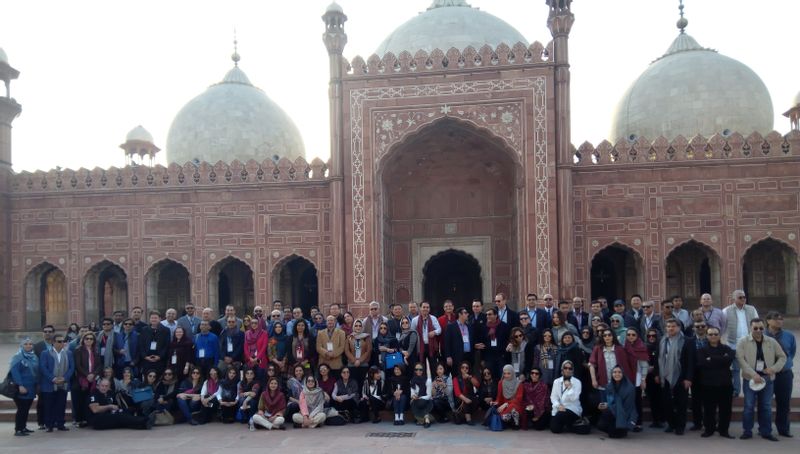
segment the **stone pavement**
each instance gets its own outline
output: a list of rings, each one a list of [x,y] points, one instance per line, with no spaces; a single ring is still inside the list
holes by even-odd
[[[56,453],[61,454],[118,451],[127,454],[151,452],[155,449],[173,448],[175,452],[243,454],[271,452],[275,449],[288,450],[293,454],[310,453],[360,452],[369,454],[423,452],[430,454],[438,453],[485,454],[496,452],[560,452],[580,452],[624,454],[631,452],[641,453],[643,448],[650,454],[706,451],[731,453],[736,452],[787,453],[800,451],[800,426],[795,424],[792,431],[799,436],[791,439],[781,438],[779,442],[769,442],[757,437],[748,441],[724,439],[718,436],[707,439],[700,438],[699,433],[689,432],[682,437],[650,429],[621,440],[609,440],[598,430],[587,436],[568,434],[557,435],[547,432],[520,431],[490,432],[484,427],[455,426],[451,424],[437,425],[424,429],[413,424],[397,427],[388,422],[378,424],[364,424],[314,429],[288,429],[284,431],[258,431],[251,434],[244,425],[225,425],[217,423],[194,427],[185,425],[155,428],[151,431],[118,430],[99,432],[88,429],[73,429],[69,432],[49,434],[38,432],[28,437],[14,437],[12,424],[0,424],[0,453]],[[397,433],[408,432],[415,434],[410,438],[378,438],[366,437],[369,432]],[[739,435],[741,426],[733,425],[732,433]]]

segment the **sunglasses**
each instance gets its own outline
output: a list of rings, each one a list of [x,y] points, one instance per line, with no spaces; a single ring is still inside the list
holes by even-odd
[[[630,337],[635,337],[638,336],[634,333],[629,333],[625,336]]]
[[[521,334],[517,334],[513,337],[518,338],[522,338],[525,337]]]
[[[96,339],[92,337],[87,337],[83,339],[86,341],[90,341],[89,340],[93,341]]]
[[[603,337],[613,337],[613,334],[603,334]]]
[[[541,373],[537,371],[533,371],[532,370],[531,375],[534,375],[539,376],[540,374]]]
[[[527,320],[529,320],[529,317],[520,317],[521,322],[522,321]]]
[[[420,372],[424,371],[423,370],[422,368],[415,368],[415,371]]]
[[[764,329],[764,327],[752,327],[752,330],[755,331],[763,331]]]
[[[664,306],[663,307],[663,308],[668,309],[672,309],[675,307],[672,305],[666,305]]]
[[[562,370],[573,370],[573,367],[567,366],[563,367],[562,366]]]

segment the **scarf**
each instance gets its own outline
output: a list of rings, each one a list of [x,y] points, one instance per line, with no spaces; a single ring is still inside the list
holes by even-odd
[[[24,347],[24,343],[31,342],[31,338],[25,338],[20,344],[18,352],[11,358],[9,370],[20,364],[24,367],[29,369],[35,379],[37,379],[39,370],[38,358],[36,356],[33,350],[30,352],[25,352]]]
[[[285,397],[282,392],[276,389],[275,391],[269,390],[263,393],[261,398],[264,409],[268,412],[273,415],[286,408],[286,402]]]
[[[511,360],[512,366],[516,366],[515,374],[524,373],[526,365],[525,362],[525,352],[528,342],[524,337],[519,346],[512,346],[511,356]]]
[[[255,330],[251,329],[245,332],[245,352],[248,357],[252,357],[259,349],[259,341],[262,336],[266,336],[266,333],[258,324]]]
[[[624,347],[629,356],[633,358],[637,361],[648,361],[649,357],[648,350],[643,341],[638,337],[634,343],[626,342]]]
[[[420,360],[426,356],[425,351],[426,346],[424,339],[423,327],[425,323],[422,316],[419,316],[416,330],[418,337],[418,344]],[[432,338],[428,338],[428,343],[427,345],[429,358],[435,358],[438,350],[437,337],[435,336]],[[434,331],[433,318],[434,317],[428,316],[427,321],[428,332]]]
[[[219,388],[219,384],[216,380],[209,378],[206,381],[206,391],[207,395],[214,395],[217,391]]]
[[[49,352],[52,357],[54,361],[54,377],[63,377],[69,367],[67,355],[68,353],[63,347],[60,354],[54,349],[50,350]],[[68,381],[60,385],[55,385],[55,389],[67,389]]]
[[[272,336],[269,341],[269,350],[270,356],[281,360],[286,357],[286,351],[288,335],[286,333],[284,329],[280,334],[275,333],[274,331]],[[273,330],[275,326],[279,324],[283,327],[283,323],[277,322],[273,326]]]
[[[683,348],[685,339],[683,335],[680,331],[676,337],[671,339],[668,335],[661,339],[660,348],[661,353],[666,351],[666,355],[662,354],[659,355],[659,374],[663,384],[669,383],[669,385],[673,387],[677,385],[677,380],[681,373],[680,354]]]
[[[114,339],[114,335],[113,331],[108,335],[104,332],[106,331],[102,331],[96,336],[98,349],[102,350],[102,348],[105,348],[103,356],[103,368],[113,367],[114,363],[113,349]]]
[[[302,391],[305,399],[310,418],[314,416],[319,412],[323,411],[325,399],[324,394],[321,387],[317,386],[313,389],[309,389],[305,384]]]
[[[590,336],[587,340],[583,338],[582,333],[579,337],[579,346],[586,355],[590,355],[593,349],[595,342],[596,342],[594,336],[590,330]]]
[[[488,335],[490,340],[492,340],[496,339],[496,329],[499,325],[500,321],[499,317],[498,319],[496,319],[494,323],[486,322],[486,325],[488,329]]]
[[[577,343],[573,340],[571,344],[567,345],[562,342],[558,347],[556,355],[556,360],[554,364],[555,370],[560,370],[561,364],[566,361],[570,359],[570,355],[572,351],[579,348]]]
[[[502,388],[503,397],[507,400],[513,399],[516,393],[519,386],[519,381],[516,377],[514,371],[513,366],[507,365],[503,367],[504,374],[507,372],[511,372],[513,378],[507,379],[503,378],[501,382]]]
[[[615,314],[610,317],[611,320],[619,320],[619,327],[615,329],[616,328],[608,328],[613,331],[617,338],[620,344],[624,344],[626,337],[627,329],[625,326],[624,319],[620,314]]]

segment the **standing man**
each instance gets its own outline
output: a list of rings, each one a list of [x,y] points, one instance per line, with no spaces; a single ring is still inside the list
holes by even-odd
[[[687,310],[683,308],[683,301],[682,296],[676,295],[671,298],[673,303],[673,312],[676,318],[683,323],[683,326],[690,326],[692,322],[691,315]]]
[[[237,329],[242,329],[242,319],[237,317],[235,307],[231,305],[227,305],[225,308],[224,315],[217,320],[221,328],[226,325],[226,320],[232,317],[236,319],[237,323]],[[219,333],[214,333],[217,334]]]
[[[793,334],[787,331],[783,330],[783,317],[778,311],[769,311],[766,317],[768,326],[767,335],[776,340],[780,345],[786,357],[786,361],[782,369],[776,371],[774,383],[774,391],[776,403],[776,413],[775,422],[779,435],[786,437],[792,437],[790,430],[790,417],[789,419],[792,386],[793,380],[793,360],[796,353],[796,340]]]
[[[603,322],[608,323],[608,322],[602,308],[602,303],[598,300],[593,300],[590,305],[590,312],[589,314],[590,324],[592,319],[599,317]]]
[[[473,300],[471,306],[472,310],[469,316],[468,323],[471,325],[485,325],[486,320],[486,316],[483,312],[483,304],[481,300]]]
[[[122,331],[122,324],[125,318],[125,314],[122,310],[118,310],[113,312],[113,330],[116,334]]]
[[[529,293],[526,297],[526,306],[524,310],[520,312],[520,319],[523,312],[527,312],[530,322],[530,326],[539,333],[550,327],[550,318],[546,311],[542,308],[538,307],[538,296],[534,293]]]
[[[444,354],[448,368],[458,367],[462,361],[467,361],[472,365],[472,347],[475,342],[474,325],[468,325],[469,314],[466,308],[459,308],[457,312],[457,318],[455,322],[448,325],[445,327]]]
[[[143,377],[151,370],[155,371],[159,376],[165,365],[167,350],[170,344],[169,329],[162,325],[159,312],[154,310],[149,313],[149,326],[141,330],[139,334],[139,343],[138,347],[139,359],[138,364]]]
[[[759,317],[757,311],[752,305],[746,304],[746,296],[744,290],[733,290],[731,297],[732,303],[723,310],[724,317],[726,321],[726,328],[724,332],[726,344],[735,350],[738,341],[749,334],[749,327],[752,320]],[[738,397],[741,391],[741,372],[737,362],[734,362],[732,375],[733,383],[733,396]]]
[[[448,324],[455,322],[457,317],[454,311],[454,305],[451,299],[446,299],[443,304],[444,315],[438,317],[438,321],[441,327],[445,329]]]
[[[393,303],[390,308],[390,316],[388,319],[387,323],[389,330],[389,335],[399,340],[402,333],[402,329],[401,325],[404,318],[403,312],[402,305],[398,303]]]
[[[590,321],[589,314],[584,311],[585,299],[580,297],[573,297],[573,312],[574,319],[576,323],[576,327],[579,332],[585,327],[590,325]]]
[[[504,293],[501,292],[496,295],[494,300],[498,315],[499,320],[506,324],[509,329],[519,326],[519,318],[518,313],[507,307],[507,299]],[[552,299],[551,304],[552,306]]]
[[[337,303],[332,303],[329,307],[329,314],[335,317],[337,323],[337,327],[339,327],[345,323],[344,316],[341,310],[341,306]]]
[[[550,294],[545,294],[543,297],[543,308],[548,315],[548,319],[552,319],[552,313],[555,309],[554,304],[554,299],[552,295]]]
[[[219,321],[213,319],[213,310],[207,307],[203,309],[201,314],[202,316],[202,321],[208,321],[210,328],[210,332],[214,333],[215,335],[219,335],[222,331],[223,328]],[[199,330],[199,324],[198,326],[198,332]]]
[[[408,303],[408,314],[407,316],[409,320],[409,322],[413,321],[413,319],[419,315],[419,307],[417,303],[412,301]]]
[[[435,364],[437,353],[439,350],[439,340],[438,336],[442,334],[442,329],[435,317],[430,316],[430,305],[427,301],[423,301],[420,306],[420,315],[413,319],[411,325],[411,330],[416,330],[418,337],[418,357],[420,363],[426,364],[426,360],[430,360],[429,364]]]
[[[193,340],[194,335],[198,332],[201,319],[195,315],[195,306],[190,302],[185,305],[185,314],[177,320],[177,324],[183,328],[186,336],[190,339]],[[172,334],[174,334],[173,330]]]
[[[37,358],[40,357],[42,352],[53,349],[53,341],[55,330],[53,325],[46,325],[42,327],[43,339],[35,344],[34,345],[34,353]],[[40,430],[45,430],[45,422],[44,399],[40,390],[37,395],[36,408],[38,428]]]
[[[696,366],[694,375],[691,379],[692,383],[691,391],[692,403],[692,417],[693,425],[690,430],[693,431],[698,431],[702,429],[704,424],[703,411],[703,404],[702,397],[705,393],[705,389],[703,385],[702,369]],[[707,326],[704,320],[702,320],[693,324],[693,337],[686,338],[693,340],[695,345],[695,350],[698,351],[707,345]]]
[[[369,315],[363,319],[363,326],[364,332],[370,334],[374,340],[378,338],[378,331],[381,323],[387,322],[387,318],[380,314],[380,304],[376,301],[369,302]]]
[[[778,342],[773,338],[764,336],[765,325],[761,319],[757,318],[750,321],[750,334],[740,339],[736,346],[736,356],[744,379],[748,380],[744,385],[743,433],[739,439],[752,439],[752,430],[754,426],[754,416],[757,399],[758,403],[758,413],[759,433],[763,439],[774,441],[779,441],[772,433],[772,419],[771,402],[773,395],[775,377],[777,372],[783,369],[786,361],[786,356]],[[751,386],[750,379],[757,388],[755,391]]]
[[[143,316],[143,310],[140,306],[135,306],[131,311],[131,317],[134,321],[134,329],[140,334],[141,330],[147,327],[147,324],[142,320]]]
[[[558,311],[560,312],[562,324],[568,323],[574,326],[577,331],[577,321],[572,309],[572,304],[568,301],[559,301],[558,306]]]
[[[661,340],[659,347],[658,367],[656,382],[661,386],[663,403],[666,411],[669,425],[665,432],[673,432],[677,435],[684,435],[687,415],[688,392],[691,387],[691,377],[693,377],[696,358],[694,341],[685,338],[676,319],[672,318],[666,321],[666,335]]]
[[[664,332],[663,320],[660,315],[655,313],[654,308],[656,301],[651,300],[642,304],[643,311],[643,315],[640,320],[639,331],[641,333],[646,334],[649,329],[654,329],[658,332],[659,336],[663,336]]]
[[[274,300],[272,304],[272,310],[277,310],[282,311],[283,307],[282,302],[281,300]]]
[[[318,331],[317,336],[316,348],[319,358],[319,364],[326,363],[330,367],[332,375],[338,379],[343,365],[342,360],[346,343],[346,336],[344,332],[341,328],[336,327],[336,318],[330,314],[326,319],[326,329]]]
[[[702,398],[704,417],[703,425],[705,429],[701,437],[708,438],[718,431],[721,436],[729,439],[733,438],[729,433],[729,428],[732,410],[732,396],[731,365],[735,360],[735,352],[728,346],[721,342],[719,329],[712,327],[707,330],[708,342],[697,351],[697,367],[700,371],[700,377],[703,390],[702,396],[693,396],[693,400]],[[719,413],[719,419],[717,419],[717,409]]]
[[[236,320],[232,318],[226,320],[226,327],[219,337],[219,348],[221,360],[219,367],[221,373],[225,373],[230,366],[239,367],[243,361],[244,343],[245,333],[235,327]]]
[[[718,328],[722,333],[726,333],[726,322],[725,315],[722,310],[713,306],[713,301],[711,295],[707,293],[701,295],[700,303],[702,312],[708,326],[713,326]]]
[[[122,331],[115,334],[114,342],[115,366],[115,375],[118,379],[122,379],[124,367],[131,367],[134,371],[138,357],[138,338],[139,334],[134,330],[134,321],[130,318],[123,321],[122,326]]]
[[[67,395],[70,380],[74,372],[74,360],[72,354],[66,349],[63,335],[58,334],[53,337],[53,347],[42,352],[39,359],[40,369],[40,380],[39,385],[42,397],[45,416],[44,421],[46,432],[52,432],[54,428],[59,431],[66,431],[70,430],[65,426],[65,414]]]
[[[115,334],[113,330],[113,320],[107,317],[102,319],[101,324],[101,331],[96,336],[97,340],[96,347],[103,363],[103,368],[114,367],[114,350]]]
[[[161,321],[161,324],[169,329],[170,333],[170,340],[174,336],[174,332],[178,325],[177,322],[177,311],[173,308],[168,308],[165,313],[165,319]]]
[[[216,366],[219,360],[219,338],[214,333],[210,332],[210,323],[204,319],[200,325],[200,332],[194,337],[195,354],[196,358],[195,365],[201,369],[205,378],[210,368]],[[235,328],[235,317],[230,317],[233,319]],[[233,328],[240,332],[241,330]]]
[[[630,308],[628,311],[628,315],[636,322],[635,326],[638,328],[640,320],[643,314],[642,306],[643,304],[643,300],[640,294],[634,294],[630,300]]]

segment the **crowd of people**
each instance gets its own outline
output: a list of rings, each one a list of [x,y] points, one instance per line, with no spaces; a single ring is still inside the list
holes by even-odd
[[[736,290],[725,308],[716,307],[710,294],[703,294],[698,309],[688,312],[679,296],[661,301],[644,300],[639,295],[608,305],[604,297],[592,301],[587,309],[583,298],[556,302],[551,295],[528,294],[523,308],[514,312],[501,292],[488,307],[476,299],[469,308],[457,308],[447,299],[440,316],[433,316],[429,302],[390,305],[385,316],[379,302],[371,302],[368,315],[362,319],[332,303],[325,314],[315,307],[306,315],[299,307],[283,308],[280,301],[240,318],[230,305],[219,320],[209,307],[198,314],[193,304],[186,304],[182,317],[172,308],[162,314],[133,307],[129,317],[119,310],[96,326],[71,325],[63,334],[45,325],[41,342],[25,339],[11,360],[9,376],[17,386],[15,436],[26,436],[29,411],[35,399],[39,429],[48,432],[70,430],[65,421],[67,394],[71,395],[73,427],[150,429],[153,425],[222,423],[245,425],[249,430],[317,427],[382,421],[391,412],[393,425],[404,425],[409,411],[415,423],[426,428],[435,423],[474,424],[482,422],[493,430],[518,429],[586,434],[595,427],[616,439],[644,429],[644,404],[650,408],[649,428],[685,435],[690,395],[692,431],[729,438],[733,397],[745,393],[741,439],[752,438],[756,419],[760,437],[774,442],[771,401],[776,398],[775,424],[778,435],[791,438],[789,413],[796,346],[794,335],[783,329],[783,315],[772,310],[762,319],[741,290]]]

